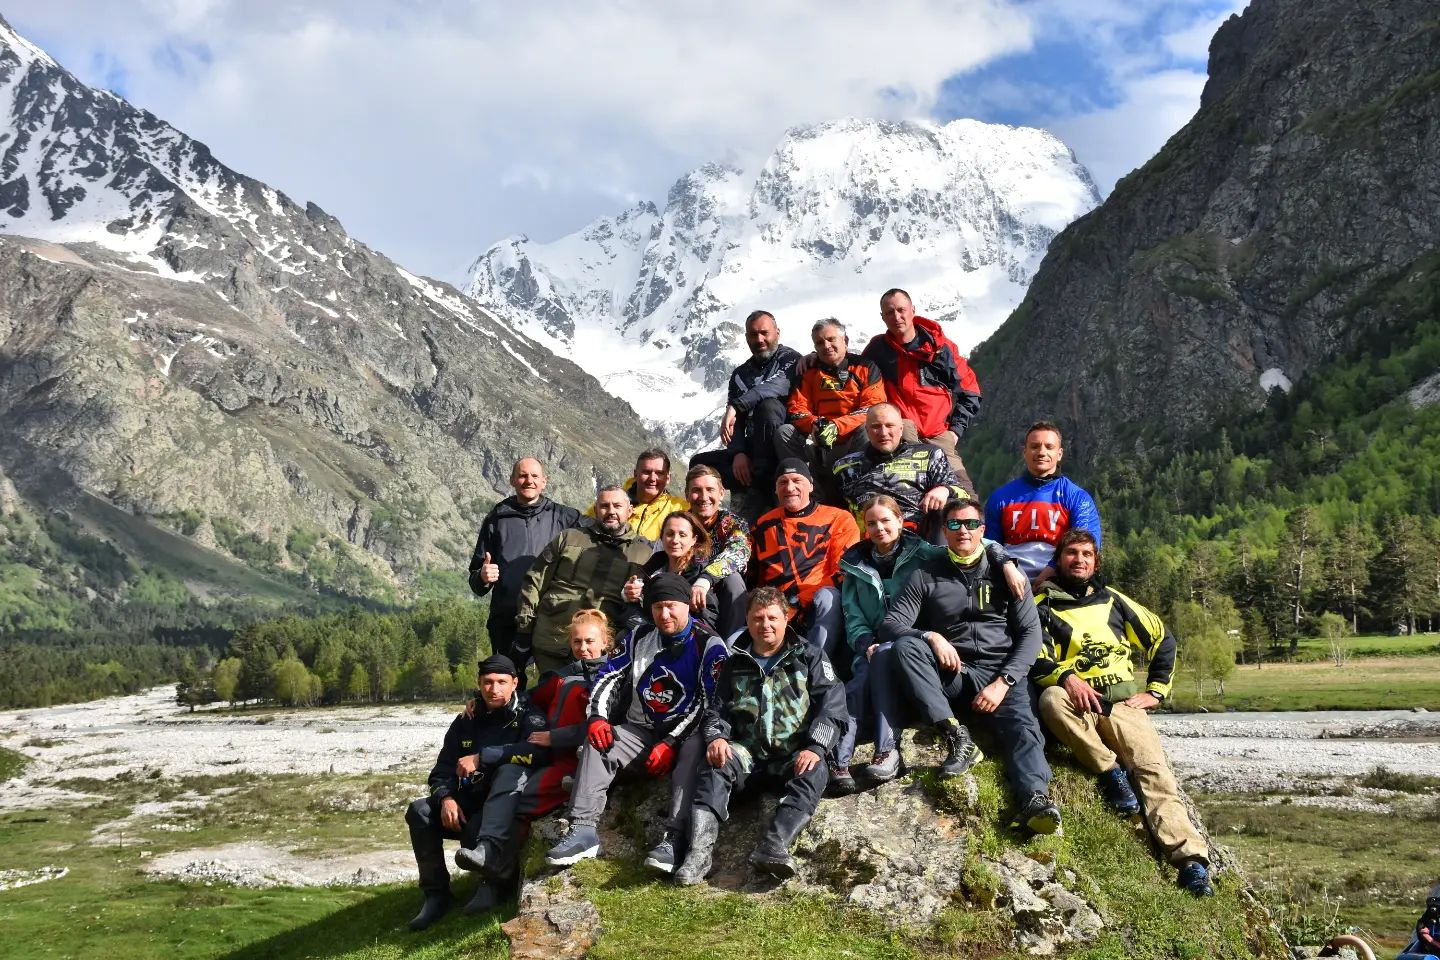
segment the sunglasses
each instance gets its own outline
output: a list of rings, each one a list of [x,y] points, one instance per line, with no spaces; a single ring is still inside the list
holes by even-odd
[[[945,520],[945,525],[946,529],[953,531],[964,529],[973,531],[979,529],[983,524],[983,520],[979,518],[966,518],[952,517]]]

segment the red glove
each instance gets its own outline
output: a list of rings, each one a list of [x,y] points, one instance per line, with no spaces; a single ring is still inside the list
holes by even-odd
[[[652,776],[657,778],[669,772],[673,765],[675,754],[674,748],[668,743],[662,740],[653,746],[646,761],[646,770]]]
[[[600,717],[596,717],[589,722],[587,730],[587,738],[592,747],[602,752],[608,751],[614,742],[613,728],[609,721]]]

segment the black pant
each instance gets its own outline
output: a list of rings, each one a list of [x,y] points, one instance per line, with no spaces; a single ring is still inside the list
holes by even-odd
[[[514,608],[497,609],[492,598],[492,607],[486,626],[492,653],[512,658],[516,632]]]
[[[708,807],[721,821],[728,820],[728,804],[733,793],[756,787],[772,789],[779,788],[781,806],[792,806],[807,816],[813,815],[828,783],[829,776],[827,763],[823,760],[804,775],[794,775],[794,758],[750,762],[737,751],[732,750],[731,756],[724,766],[715,769],[706,759],[701,761],[694,804]]]
[[[951,717],[965,722],[982,721],[992,730],[1004,754],[1006,778],[1016,802],[1023,803],[1035,792],[1047,793],[1052,772],[1044,755],[1044,737],[1027,691],[1021,684],[1009,692],[994,713],[984,714],[970,710],[971,700],[995,678],[967,668],[957,673],[941,670],[934,652],[927,641],[908,635],[896,642],[893,647],[902,691],[929,724],[938,724]]]
[[[449,891],[449,872],[444,856],[443,843],[445,839],[459,840],[462,847],[475,848],[481,840],[491,841],[505,858],[512,858],[519,852],[517,818],[525,816],[533,807],[541,769],[533,771],[515,764],[505,764],[491,770],[479,789],[471,788],[454,795],[466,820],[459,831],[446,830],[442,825],[441,812],[442,802],[432,797],[418,798],[408,807],[406,819],[419,874],[419,886],[427,893],[442,893]]]
[[[777,466],[776,435],[778,429],[787,419],[786,401],[782,399],[766,399],[748,413],[741,443],[717,450],[698,453],[691,458],[689,466],[703,465],[712,467],[720,473],[726,488],[732,491],[738,489],[732,467],[734,456],[740,452],[746,453],[751,463],[751,484],[747,488],[773,498],[774,474]]]

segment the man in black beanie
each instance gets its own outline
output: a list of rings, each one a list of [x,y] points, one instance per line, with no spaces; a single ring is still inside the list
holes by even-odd
[[[675,867],[675,848],[689,819],[697,767],[703,747],[701,739],[693,736],[702,721],[705,700],[714,693],[715,678],[727,654],[724,642],[701,621],[690,616],[691,586],[682,576],[664,572],[645,583],[644,598],[650,609],[652,622],[635,627],[599,671],[589,704],[588,745],[582,752],[571,800],[571,827],[565,836],[547,854],[547,863],[564,867],[601,852],[597,826],[606,804],[608,789],[619,772],[642,767],[653,778],[671,774],[671,804],[662,839],[647,855],[645,864],[668,875]]]
[[[512,840],[516,815],[530,775],[549,761],[549,749],[528,741],[530,734],[547,728],[545,714],[531,706],[519,688],[518,671],[508,656],[494,655],[478,664],[478,697],[452,721],[429,779],[430,795],[413,801],[406,815],[425,903],[410,923],[411,930],[423,930],[439,919],[452,905],[449,872],[444,859],[443,842],[446,838],[462,841],[455,860],[462,869],[479,871],[483,878],[465,912],[479,912],[493,907],[499,899],[493,885],[513,877],[516,850]]]

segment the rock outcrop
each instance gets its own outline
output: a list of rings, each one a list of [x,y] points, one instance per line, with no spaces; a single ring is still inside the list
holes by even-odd
[[[1233,414],[1262,407],[1271,388],[1285,389],[1331,356],[1415,323],[1440,309],[1440,19],[1429,0],[1360,4],[1334,0],[1253,0],[1244,12],[1227,20],[1211,42],[1209,78],[1196,116],[1148,163],[1122,180],[1104,203],[1056,237],[1021,305],[971,359],[987,390],[985,420],[991,441],[1013,448],[1024,425],[1042,415],[1058,416],[1072,427],[1072,459],[1125,454],[1207,431]]]

